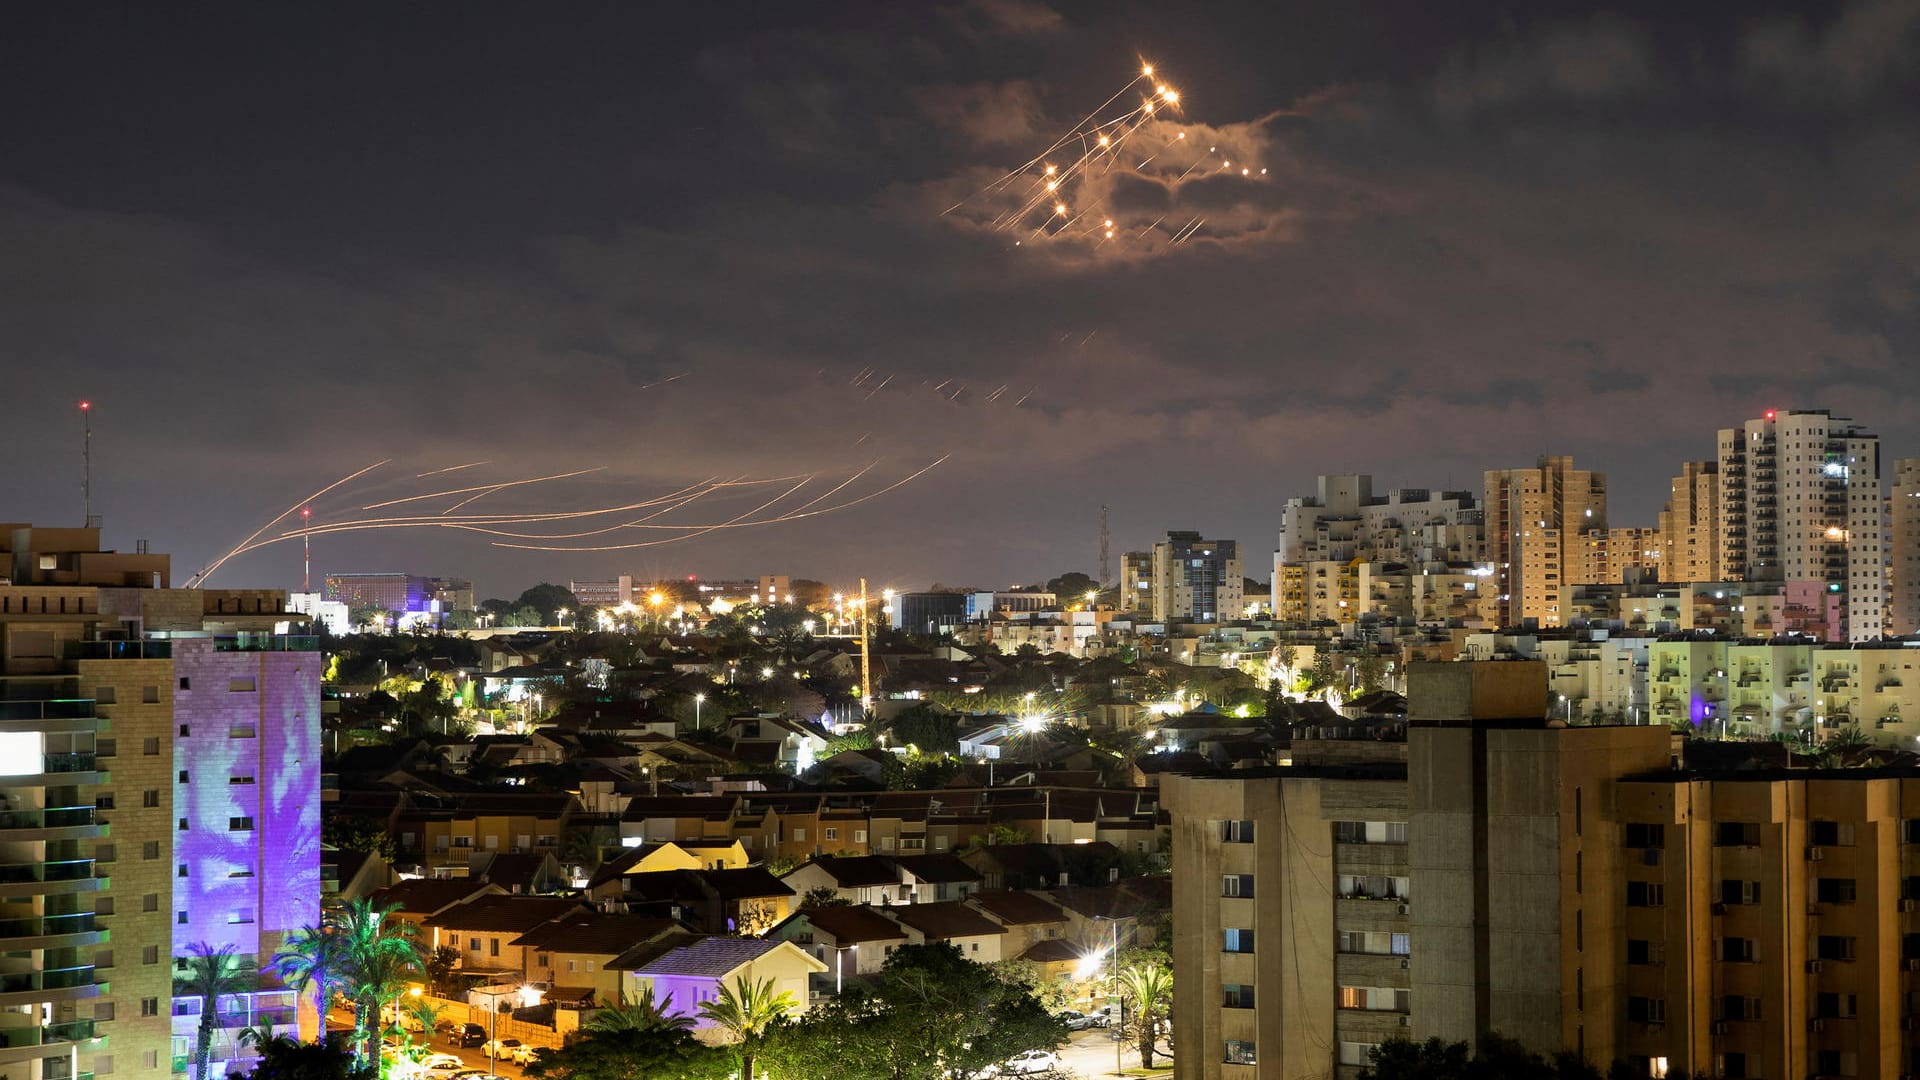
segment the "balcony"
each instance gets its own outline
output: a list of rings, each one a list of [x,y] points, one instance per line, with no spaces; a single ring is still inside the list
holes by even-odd
[[[66,642],[65,659],[70,660],[117,660],[170,659],[172,655],[172,642],[167,640],[138,640],[128,641],[106,640]]]
[[[107,931],[96,924],[94,912],[0,920],[0,948],[13,952],[35,949],[68,948],[103,943],[107,938]]]
[[[96,821],[94,806],[15,810],[0,812],[0,840],[56,840],[97,838],[107,835],[107,824]]]
[[[35,700],[0,700],[0,721],[17,720],[92,719],[96,718],[93,699],[67,699]]]
[[[50,995],[65,999],[97,996],[104,988],[104,984],[96,982],[94,966],[85,966],[22,972],[0,973],[0,1007],[37,1003]],[[70,994],[57,994],[58,991],[76,991]]]
[[[241,634],[213,637],[215,652],[314,652],[320,649],[319,636],[305,635]]]
[[[0,897],[49,896],[94,891],[108,887],[108,879],[103,875],[97,875],[93,859],[79,859],[10,864],[0,864]]]

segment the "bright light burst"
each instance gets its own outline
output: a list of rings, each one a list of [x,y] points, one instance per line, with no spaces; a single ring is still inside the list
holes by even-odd
[[[945,211],[943,217],[968,207],[984,228],[1013,237],[1013,245],[1078,241],[1096,249],[1112,243],[1143,252],[1163,251],[1192,239],[1206,223],[1198,214],[1175,227],[1164,214],[1150,221],[1108,205],[1116,180],[1127,175],[1143,178],[1171,190],[1190,177],[1232,176],[1252,180],[1256,174],[1251,166],[1234,167],[1215,145],[1198,154],[1178,121],[1183,95],[1152,64],[1142,64],[1134,78],[1032,159],[982,187]]]

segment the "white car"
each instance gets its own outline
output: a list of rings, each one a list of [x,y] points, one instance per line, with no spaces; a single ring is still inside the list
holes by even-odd
[[[492,1040],[484,1044],[479,1051],[482,1056],[492,1060],[498,1060],[510,1058],[516,1050],[520,1049],[523,1044],[517,1039],[508,1038]]]
[[[1056,1054],[1050,1050],[1035,1049],[1028,1051],[1009,1060],[1003,1067],[1005,1072],[1015,1074],[1031,1074],[1053,1071],[1059,1068],[1059,1060]]]
[[[421,1059],[418,1067],[422,1072],[449,1074],[468,1067],[465,1061],[456,1055],[445,1053],[432,1053]]]
[[[509,1057],[513,1063],[524,1067],[532,1062],[537,1056],[540,1048],[524,1044],[514,1048]]]

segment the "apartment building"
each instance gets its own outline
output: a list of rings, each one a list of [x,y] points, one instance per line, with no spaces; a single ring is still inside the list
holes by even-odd
[[[1151,591],[1153,579],[1153,556],[1151,551],[1139,552],[1125,552],[1122,557],[1120,581],[1115,599],[1116,611],[1128,613],[1145,613],[1151,610]]]
[[[1894,462],[1890,498],[1890,524],[1888,602],[1888,632],[1892,635],[1920,634],[1920,458],[1906,458]]]
[[[1881,487],[1878,437],[1847,418],[1834,417],[1826,410],[1769,410],[1761,417],[1718,432],[1718,465],[1725,573],[1730,577],[1759,581],[1816,582],[1843,599],[1840,640],[1870,640],[1883,634],[1887,608],[1883,515],[1887,511]]]
[[[1606,527],[1606,484],[1604,474],[1575,469],[1572,457],[1542,456],[1536,468],[1487,471],[1485,475],[1485,543],[1502,626],[1517,626],[1527,622],[1543,627],[1564,626],[1566,618],[1558,595],[1563,584],[1578,584],[1591,563],[1575,536]]]
[[[192,945],[227,946],[255,961],[272,953],[288,931],[316,921],[319,901],[319,657],[314,639],[288,634],[302,622],[276,590],[170,590],[166,555],[101,551],[98,529],[40,529],[19,525],[0,529],[0,560],[12,573],[0,590],[0,708],[9,718],[0,732],[48,762],[60,762],[58,783],[30,783],[37,774],[24,773],[6,802],[19,831],[0,837],[18,857],[10,902],[23,935],[5,949],[19,989],[4,1001],[42,1019],[38,1039],[8,1035],[0,1068],[28,1077],[67,1075],[76,1060],[91,1057],[94,1074],[155,1075],[185,1056],[198,1003],[172,1000],[173,975]],[[292,1026],[293,995],[265,980],[221,1019],[221,1056],[233,1056],[237,1028],[266,1021]]]
[[[1723,540],[1721,534],[1720,491],[1717,461],[1683,462],[1681,474],[1671,481],[1669,497],[1660,513],[1658,521],[1658,545],[1661,555],[1659,579],[1668,582],[1720,581],[1725,577]]]
[[[1741,737],[1762,737],[1810,729],[1819,740],[1854,724],[1882,745],[1910,749],[1920,743],[1920,649],[1891,641],[1848,645],[1789,640],[1734,640],[1692,633],[1655,642],[1649,649],[1648,694],[1653,723],[1670,724],[1685,720],[1707,731]]]
[[[1665,767],[1670,736],[1662,729],[1628,726],[1571,728],[1542,721],[1547,670],[1536,661],[1415,665],[1411,720],[1403,760],[1318,761],[1296,741],[1293,766],[1162,779],[1174,826],[1175,979],[1188,990],[1175,1003],[1174,1038],[1185,1077],[1355,1077],[1373,1047],[1393,1037],[1471,1039],[1492,1029],[1544,1050],[1579,1049],[1602,1061],[1614,1054],[1612,1020],[1598,1002],[1610,994],[1611,965],[1589,965],[1619,947],[1608,891],[1619,853],[1589,841],[1619,777]]]
[[[1151,617],[1157,622],[1176,620],[1212,623],[1240,618],[1244,610],[1244,578],[1236,540],[1204,540],[1199,532],[1170,530],[1167,540],[1154,544],[1150,600]]]

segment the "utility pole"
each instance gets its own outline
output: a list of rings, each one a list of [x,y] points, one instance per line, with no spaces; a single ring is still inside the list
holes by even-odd
[[[860,579],[861,672],[861,701],[864,714],[870,712],[872,701],[870,673],[870,652],[867,583],[864,577]],[[863,722],[866,718],[863,714]]]

